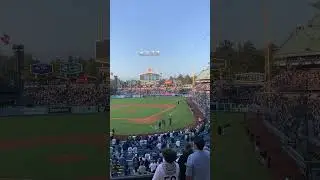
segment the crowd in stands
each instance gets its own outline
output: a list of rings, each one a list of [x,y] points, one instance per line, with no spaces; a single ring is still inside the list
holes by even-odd
[[[89,84],[61,84],[59,85],[31,85],[25,86],[24,93],[24,97],[26,97],[30,100],[32,104],[37,105],[80,105],[84,106],[99,105],[105,105],[108,101],[108,86],[103,85]]]
[[[210,119],[210,84],[208,83],[200,83],[202,84],[197,84],[194,88],[190,93],[191,93],[192,100],[193,100],[195,104],[197,104],[198,107],[204,116],[206,116],[206,118]]]
[[[307,70],[291,69],[289,70],[284,70],[279,73],[274,77],[272,78],[271,85],[274,90],[283,91],[291,91],[292,89],[297,90],[304,90],[307,88],[310,90],[319,90],[320,88],[319,79],[320,81],[320,71],[312,70]]]
[[[177,161],[179,161],[179,157],[183,154],[184,147],[190,146],[188,144],[192,142],[195,136],[199,136],[203,137],[206,142],[205,147],[206,151],[210,149],[209,125],[206,123],[200,123],[194,128],[187,128],[183,130],[177,131],[173,131],[165,133],[149,135],[145,136],[129,136],[126,140],[121,140],[116,137],[111,137],[110,157],[111,167],[111,172],[113,177],[120,176],[139,175],[151,173],[154,173],[157,166],[161,163],[163,158],[162,154],[162,150],[168,148],[173,149],[177,154]]]
[[[182,92],[186,93],[190,90],[186,89],[183,89],[187,91],[182,91],[182,88],[178,87],[150,87],[146,88],[140,87],[133,87],[129,88],[120,88],[117,90],[117,94],[122,95],[134,95],[153,96],[159,95],[164,96],[169,96],[175,94],[179,94]]]
[[[220,103],[234,103],[244,105],[251,105],[251,109],[259,107],[261,111],[265,111],[266,119],[270,122],[287,136],[293,139],[300,137],[304,129],[305,125],[303,120],[306,114],[308,119],[312,122],[311,129],[309,129],[313,134],[315,138],[320,138],[320,103],[319,99],[320,95],[317,91],[320,87],[320,71],[309,69],[290,68],[292,69],[281,70],[274,75],[271,79],[270,84],[266,83],[262,86],[258,85],[254,86],[237,86],[237,87],[230,85],[215,83],[218,92],[215,94],[219,94],[218,98]],[[246,82],[250,81],[252,78],[246,81],[247,76],[242,76],[238,75],[236,80]]]
[[[319,78],[320,72],[307,70],[291,69],[289,70],[282,71],[272,79],[270,92],[266,93],[261,92],[255,95],[254,104],[268,110],[268,114],[267,119],[288,136],[294,139],[301,136],[301,134],[305,128],[305,123],[304,119],[307,118],[312,122],[310,131],[312,132],[315,138],[320,138],[320,113],[319,94],[317,90],[319,86]]]

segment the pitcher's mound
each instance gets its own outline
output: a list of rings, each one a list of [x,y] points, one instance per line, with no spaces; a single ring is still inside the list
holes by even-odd
[[[86,160],[88,159],[88,157],[83,155],[65,154],[67,155],[56,155],[48,157],[48,161],[54,163],[61,163],[59,164],[68,163],[73,163]]]

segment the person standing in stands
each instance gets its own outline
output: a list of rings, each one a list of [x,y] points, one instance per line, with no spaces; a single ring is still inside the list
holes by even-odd
[[[205,142],[203,138],[198,136],[194,138],[193,147],[194,145],[194,152],[188,157],[186,165],[186,171],[185,176],[186,174],[186,180],[210,180],[210,152],[206,150],[204,150]]]
[[[180,169],[180,180],[185,180],[186,178],[185,174],[186,170],[186,165],[185,165],[189,156],[189,155],[193,153],[192,146],[189,142],[188,144],[186,144],[185,150],[184,150],[182,155],[180,157],[178,161],[178,162]]]
[[[177,158],[177,154],[174,150],[167,148],[162,151],[163,158],[163,162],[157,166],[155,173],[153,176],[152,180],[168,180],[166,179],[173,180],[178,180],[179,178],[179,173],[180,171],[178,163],[174,162]]]

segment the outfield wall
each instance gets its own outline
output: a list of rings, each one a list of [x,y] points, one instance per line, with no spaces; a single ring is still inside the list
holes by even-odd
[[[4,107],[0,108],[0,117],[12,116],[16,116],[37,115],[44,115],[63,114],[86,114],[102,112],[106,112],[109,108],[102,106],[37,106],[31,107],[18,106],[14,107]]]
[[[131,98],[136,98],[151,97],[161,97],[161,96],[165,97],[176,96],[189,97],[189,95],[185,94],[179,94],[172,93],[168,94],[155,94],[148,96],[137,94],[133,94],[117,95],[113,95],[110,97],[116,99]]]

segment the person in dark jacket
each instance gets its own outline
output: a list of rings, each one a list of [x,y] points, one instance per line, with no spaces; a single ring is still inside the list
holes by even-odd
[[[185,149],[179,159],[178,162],[180,169],[180,180],[185,180],[186,178],[185,174],[186,168],[185,163],[186,163],[189,156],[189,155],[193,153],[192,146],[190,143],[187,143],[185,147]]]

